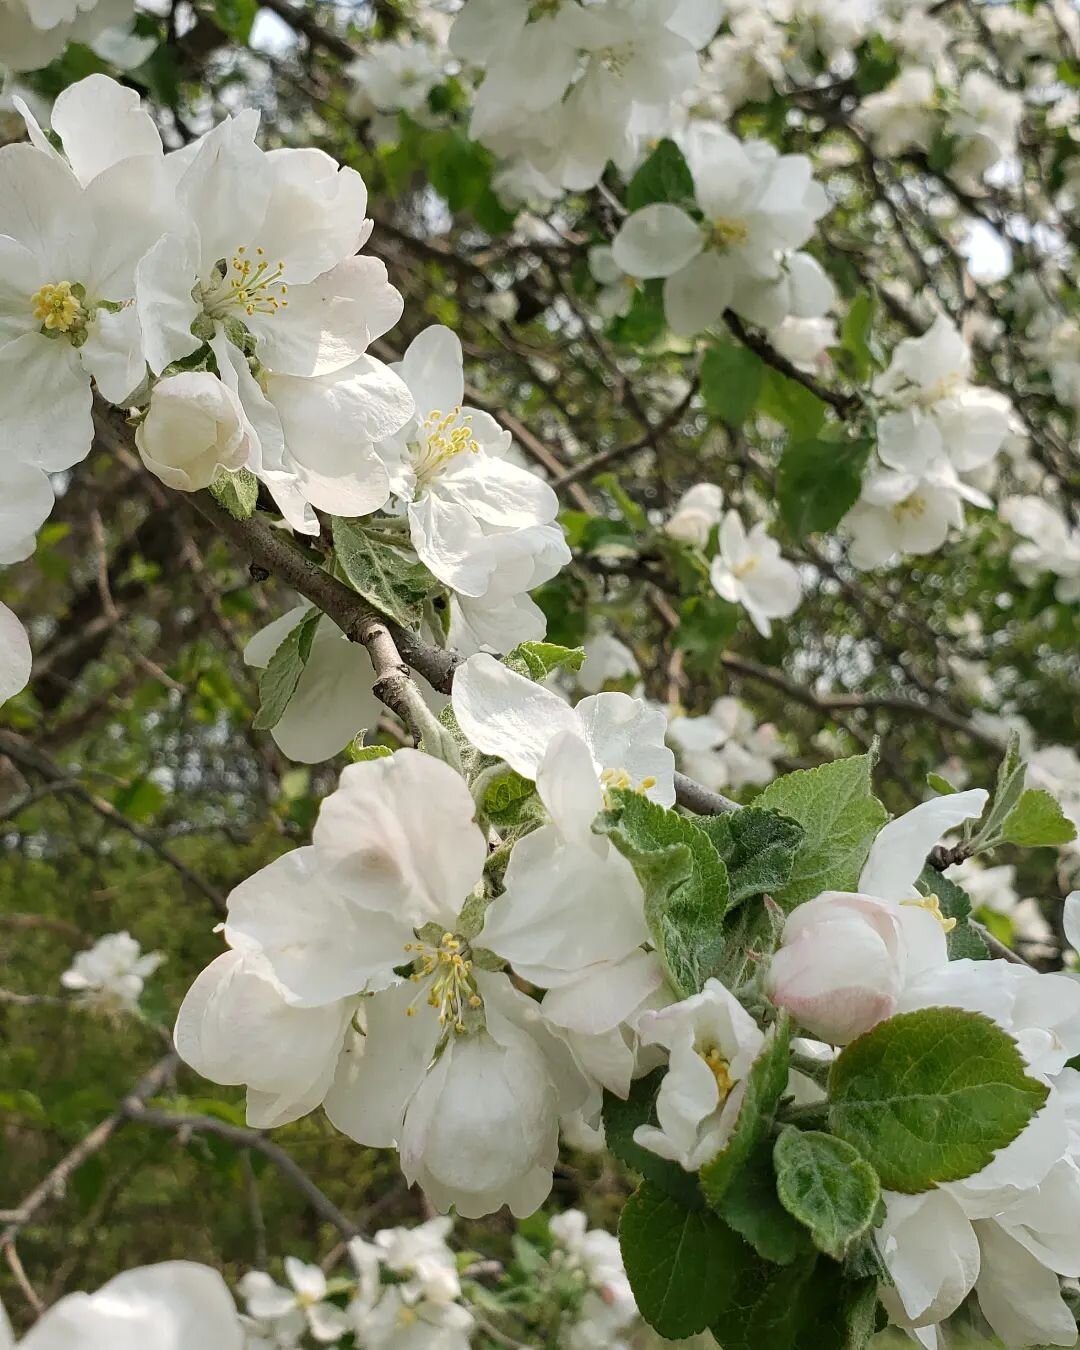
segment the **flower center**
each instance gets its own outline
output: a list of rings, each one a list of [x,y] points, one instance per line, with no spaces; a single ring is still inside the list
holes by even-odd
[[[643,779],[636,785],[630,773],[624,769],[615,769],[609,768],[603,770],[600,776],[601,785],[606,790],[632,790],[642,795],[655,786],[657,781],[655,777],[650,776]]]
[[[893,511],[894,517],[899,521],[912,521],[920,519],[927,512],[927,501],[920,493],[914,493],[894,506]]]
[[[229,309],[240,308],[250,317],[258,313],[272,316],[280,310],[288,307],[288,286],[284,281],[284,263],[270,264],[262,247],[256,247],[254,258],[249,257],[246,247],[238,247],[227,268],[223,260],[217,265],[221,280],[204,295],[205,309],[215,317],[222,317]]]
[[[722,217],[713,221],[711,235],[712,245],[721,251],[733,245],[741,245],[746,243],[749,237],[749,230],[745,222],[732,218]]]
[[[451,932],[444,932],[438,947],[419,941],[406,944],[404,948],[420,965],[409,977],[414,982],[427,988],[427,1004],[437,1010],[440,1024],[457,1032],[465,1032],[464,1017],[466,1010],[475,1010],[484,1006],[472,975],[473,963],[466,956],[467,946]],[[407,1009],[408,1016],[415,1016],[420,995]]]
[[[943,916],[939,898],[935,893],[924,897],[906,899],[900,902],[902,905],[924,909],[932,915],[939,923],[946,934],[951,933],[957,924],[956,918]]]
[[[464,453],[479,453],[480,447],[471,428],[472,417],[462,415],[462,407],[456,406],[447,415],[436,409],[430,412],[420,427],[419,439],[409,447],[418,484],[424,485],[452,460]]]
[[[759,563],[759,559],[755,557],[751,557],[731,568],[732,575],[739,581],[750,575],[758,568]]]
[[[724,1102],[734,1087],[734,1081],[730,1075],[730,1063],[715,1046],[697,1052],[711,1071],[716,1082],[719,1094],[720,1102]]]
[[[597,59],[604,69],[616,75],[624,74],[635,54],[635,48],[632,42],[610,46],[597,52]]]
[[[81,303],[86,296],[83,286],[65,280],[44,285],[31,296],[32,316],[41,323],[46,333],[65,334],[83,325],[89,316]]]

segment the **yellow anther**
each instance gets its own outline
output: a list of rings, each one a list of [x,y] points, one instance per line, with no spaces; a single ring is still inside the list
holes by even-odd
[[[473,963],[462,953],[463,941],[451,932],[444,932],[437,947],[431,947],[421,941],[408,944],[407,949],[416,954],[419,967],[409,977],[412,982],[424,985],[425,990],[408,1008],[408,1015],[414,1015],[421,997],[437,1012],[440,1026],[451,1026],[458,1032],[464,1031],[464,1009],[480,1009],[483,1005],[472,975]]]
[[[714,246],[719,249],[725,249],[733,245],[741,245],[746,243],[749,237],[749,230],[745,222],[731,218],[722,217],[713,221],[711,235]]]
[[[906,899],[901,901],[902,905],[924,909],[937,920],[946,934],[951,933],[957,924],[956,918],[943,916],[939,898],[935,893],[924,897]]]
[[[425,419],[420,429],[418,440],[410,447],[418,483],[424,483],[454,458],[465,453],[479,453],[480,447],[471,428],[472,417],[463,413],[459,405],[447,413],[433,409]]]
[[[698,1052],[712,1073],[717,1085],[721,1102],[725,1101],[735,1084],[730,1075],[730,1064],[716,1047],[711,1047],[707,1050]]]
[[[927,512],[928,506],[926,498],[914,492],[907,498],[893,506],[892,511],[895,518],[899,520],[905,519],[914,520],[920,519]]]
[[[63,281],[44,285],[31,296],[32,316],[41,323],[46,331],[64,333],[71,331],[85,315],[82,305],[70,282]]]
[[[230,266],[221,282],[204,293],[204,303],[208,313],[220,317],[233,308],[239,308],[249,317],[259,314],[272,315],[289,303],[283,297],[287,294],[287,284],[283,281],[285,264],[280,260],[274,268],[266,259],[264,249],[257,246],[255,261],[245,256],[246,248],[241,245],[231,257]]]

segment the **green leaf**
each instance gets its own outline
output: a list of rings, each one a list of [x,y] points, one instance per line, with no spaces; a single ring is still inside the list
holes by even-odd
[[[864,1350],[877,1328],[877,1282],[871,1279],[849,1279],[839,1265],[823,1257],[808,1258],[786,1266],[769,1265],[748,1252],[736,1274],[736,1289],[721,1317],[712,1326],[713,1333],[723,1350]]]
[[[166,795],[160,786],[147,777],[142,777],[116,792],[113,798],[113,806],[129,819],[137,822],[151,819],[166,801]]]
[[[862,291],[852,301],[839,330],[842,349],[850,356],[852,373],[858,382],[868,384],[876,365],[869,343],[874,317],[874,297],[870,292]]]
[[[1027,789],[1021,795],[1002,823],[997,835],[998,841],[1025,847],[1057,846],[1076,839],[1076,827],[1065,815],[1056,799],[1047,791],[1040,789]]]
[[[539,683],[557,669],[565,669],[571,672],[579,671],[585,660],[585,652],[583,647],[569,648],[546,642],[531,641],[520,644],[505,657],[504,664],[509,668]]]
[[[709,837],[688,817],[681,816],[631,790],[611,791],[612,808],[599,817],[593,829],[609,836],[617,849],[630,861],[645,893],[645,918],[672,983],[683,998],[699,992],[718,964],[724,945],[722,922],[728,903],[729,884],[726,868]]]
[[[958,791],[955,787],[939,774],[932,772],[927,775],[926,782],[938,795],[953,795]]]
[[[1014,732],[997,770],[994,794],[975,837],[975,845],[986,846],[996,839],[1001,826],[1018,803],[1024,791],[1026,770],[1021,757],[1019,736]]]
[[[810,533],[832,531],[860,496],[863,472],[872,448],[871,441],[865,438],[852,441],[834,441],[823,439],[794,441],[783,454],[777,473],[777,496],[784,521],[796,538],[803,538]]]
[[[362,731],[346,749],[346,755],[352,763],[362,763],[392,756],[392,750],[387,746],[381,744],[363,745],[363,733]]]
[[[851,1245],[870,1229],[879,1204],[881,1187],[876,1172],[852,1146],[834,1136],[818,1131],[801,1131],[788,1125],[782,1131],[774,1147],[778,1197],[788,1212],[808,1228],[817,1247],[837,1261],[842,1261]]]
[[[235,520],[246,520],[253,514],[258,498],[258,480],[248,469],[243,468],[235,472],[222,470],[211,484],[209,490],[212,496]]]
[[[333,522],[333,540],[337,559],[351,586],[381,613],[404,627],[411,627],[419,622],[423,601],[436,590],[438,584],[424,566],[408,553],[369,536],[358,522],[334,517]]]
[[[220,29],[240,44],[247,44],[259,6],[256,0],[214,0],[214,17]]]
[[[771,367],[764,367],[762,374],[762,387],[758,402],[758,410],[779,422],[801,439],[810,439],[818,433],[826,421],[827,405],[804,385],[785,376]]]
[[[799,822],[806,834],[798,850],[791,878],[773,897],[787,909],[826,890],[854,891],[874,838],[889,816],[872,791],[871,773],[873,761],[869,754],[839,760],[807,770],[800,770],[773,781],[755,801],[755,806],[771,808]]]
[[[701,818],[695,823],[708,834],[727,868],[730,882],[729,910],[751,897],[773,892],[783,887],[790,879],[795,863],[796,853],[806,833],[799,823],[776,812],[749,807],[723,816]]]
[[[632,1136],[639,1125],[658,1124],[654,1104],[667,1069],[662,1067],[643,1077],[634,1081],[625,1101],[605,1090],[603,1102],[603,1119],[607,1149],[624,1165],[688,1209],[702,1208],[704,1203],[695,1174],[686,1172],[679,1164],[663,1158],[637,1144]]]
[[[701,388],[707,411],[731,428],[739,428],[753,411],[761,391],[765,368],[761,360],[753,351],[739,343],[725,341],[713,343],[705,353],[701,371]]]
[[[778,1197],[772,1143],[765,1137],[744,1166],[737,1172],[718,1206],[719,1214],[764,1260],[785,1265],[812,1251],[812,1245],[805,1228],[783,1207]]]
[[[717,1320],[733,1293],[740,1251],[745,1245],[718,1217],[705,1208],[688,1210],[646,1180],[624,1206],[619,1225],[619,1236],[626,1272],[639,1309],[645,1320],[665,1338],[679,1340],[699,1333]]]
[[[614,473],[606,472],[596,475],[593,481],[612,496],[625,520],[635,529],[644,530],[648,528],[648,519],[645,511],[625,490]]]
[[[682,152],[673,140],[663,139],[634,175],[627,189],[626,204],[628,211],[634,212],[647,205],[658,202],[671,203],[691,202],[694,198],[694,186],[693,179]]]
[[[504,828],[518,824],[534,805],[538,805],[535,784],[510,769],[500,776],[489,786],[484,794],[482,808],[485,815],[496,825]]]
[[[282,718],[294,693],[305,668],[318,624],[323,616],[319,610],[311,609],[290,632],[280,644],[259,679],[260,707],[252,723],[254,730],[271,730]]]
[[[613,321],[612,336],[619,343],[627,346],[648,347],[655,343],[666,331],[666,318],[663,303],[661,282],[649,280],[635,291],[629,312],[624,316]]]
[[[785,1011],[767,1032],[764,1043],[745,1080],[745,1091],[727,1146],[699,1170],[700,1185],[708,1203],[715,1208],[719,1206],[732,1182],[770,1130],[777,1106],[787,1086],[789,1073],[791,1021]]]
[[[931,1008],[894,1016],[849,1044],[834,1063],[829,1084],[831,1132],[855,1146],[875,1168],[885,1188],[914,1194],[977,1172],[1018,1135],[1047,1100],[1047,1086],[1027,1076],[1023,1059],[1014,1040],[986,1016],[954,1008]]]

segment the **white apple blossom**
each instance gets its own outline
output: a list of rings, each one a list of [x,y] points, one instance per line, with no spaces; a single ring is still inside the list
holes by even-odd
[[[619,681],[640,678],[641,671],[633,651],[623,642],[612,634],[601,632],[587,639],[584,645],[585,659],[575,677],[577,685],[588,694],[598,694],[609,681]]]
[[[663,528],[670,537],[695,545],[702,550],[707,546],[712,529],[720,524],[722,518],[723,490],[711,483],[698,483],[686,491],[679,500],[672,515]]]
[[[1060,602],[1067,604],[1080,601],[1080,525],[1070,525],[1066,517],[1049,502],[1037,496],[1005,497],[1000,504],[1000,517],[1025,540],[1012,550],[1010,561],[1020,580],[1027,586],[1035,586],[1042,575],[1048,572],[1056,576],[1055,595]]]
[[[989,794],[981,789],[931,799],[888,823],[876,836],[859,879],[857,893],[827,892],[795,908],[786,921],[780,945],[771,962],[765,984],[770,998],[816,1037],[831,1044],[844,1045],[898,1010],[906,991],[927,972],[935,972],[948,963],[945,934],[954,924],[942,918],[936,897],[921,898],[914,885],[932,848],[947,831],[982,814]]]
[[[668,740],[678,752],[683,769],[690,777],[717,791],[730,787],[737,790],[747,786],[764,786],[775,777],[775,762],[783,753],[783,745],[775,726],[771,723],[757,724],[750,710],[739,700],[729,696],[723,696],[714,702],[708,714],[697,717],[678,715],[671,717],[667,731]]]
[[[568,1210],[550,1219],[549,1230],[555,1244],[551,1262],[561,1271],[575,1274],[585,1282],[584,1297],[560,1343],[564,1350],[619,1350],[630,1343],[622,1338],[638,1322],[638,1310],[624,1269],[618,1238],[602,1229],[589,1229],[586,1216],[579,1210]]]
[[[397,1286],[387,1287],[373,1307],[357,1301],[351,1310],[353,1324],[365,1350],[468,1350],[476,1321],[467,1309],[456,1303],[426,1302],[414,1305],[406,1302]]]
[[[365,646],[350,641],[330,618],[323,616],[318,622],[304,669],[281,720],[270,730],[273,738],[286,757],[301,763],[319,763],[341,752],[360,732],[376,728],[383,708],[372,691],[376,675]],[[302,604],[258,632],[244,648],[244,662],[257,669],[265,669],[282,643],[314,611]]]
[[[597,312],[607,320],[627,316],[632,306],[636,290],[639,284],[638,279],[625,274],[615,260],[611,245],[596,245],[589,249],[588,260],[591,274],[601,287],[596,302]]]
[[[537,579],[526,557],[516,554],[520,541],[513,536],[529,530],[525,543],[529,554],[552,552],[564,562],[570,558],[555,518],[559,507],[554,491],[537,476],[513,464],[505,457],[512,441],[489,414],[465,406],[461,342],[448,328],[436,325],[424,330],[411,344],[396,371],[414,396],[417,415],[393,436],[380,442],[379,450],[390,469],[393,491],[406,508],[413,546],[422,561],[436,577],[465,598],[485,597],[495,582],[497,599],[509,599],[498,587],[497,574],[510,555],[522,577],[522,592],[555,574],[547,570]]]
[[[725,515],[719,534],[719,548],[710,565],[710,580],[714,590],[725,600],[744,608],[757,631],[767,638],[772,632],[771,620],[790,617],[797,609],[801,600],[802,588],[797,568],[781,557],[779,545],[771,538],[764,523],[756,523],[748,534],[736,510]]]
[[[810,160],[800,155],[780,155],[764,141],[741,142],[717,124],[693,124],[685,135],[685,154],[693,177],[697,203],[704,217],[703,225],[671,203],[656,203],[631,214],[623,223],[612,245],[615,262],[628,274],[643,278],[664,277],[664,306],[669,325],[676,334],[689,337],[715,324],[729,307],[755,322],[775,326],[799,307],[794,295],[795,283],[782,266],[784,256],[805,244],[829,205],[824,189],[813,180]]]
[[[274,1324],[283,1323],[286,1333],[290,1335],[298,1314],[301,1327],[305,1325],[314,1339],[321,1343],[337,1343],[350,1327],[344,1311],[327,1300],[328,1284],[326,1276],[319,1266],[302,1262],[290,1255],[284,1258],[285,1273],[290,1287],[279,1286],[265,1271],[250,1271],[239,1282],[238,1288],[245,1301],[249,1315],[259,1321]]]
[[[219,379],[205,372],[180,373],[155,383],[148,413],[136,429],[136,447],[145,466],[171,488],[191,493],[210,486],[221,471],[234,471],[244,467],[252,454],[253,442],[240,400]]]
[[[425,42],[410,40],[394,40],[367,44],[363,54],[346,67],[345,73],[355,86],[358,96],[354,103],[354,112],[358,103],[380,113],[405,112],[422,120],[428,112],[428,95],[445,77],[445,61],[438,51]]]
[[[836,321],[823,317],[798,317],[790,314],[781,324],[770,331],[769,340],[775,349],[800,369],[812,373],[819,371],[830,362],[827,350],[839,343]]]
[[[666,719],[662,711],[620,692],[606,692],[584,698],[573,709],[552,691],[508,669],[486,654],[470,657],[455,673],[452,704],[459,726],[471,743],[484,753],[499,756],[521,775],[534,781],[551,744],[560,732],[570,732],[588,748],[596,776],[606,785],[638,787],[664,806],[674,804],[674,756],[663,744]]]
[[[39,0],[0,0],[0,52],[5,66],[16,71],[35,70],[45,66],[61,54],[69,42],[90,43],[106,29],[130,19],[133,7],[131,0],[57,0],[43,5]]]
[[[143,953],[140,944],[125,931],[106,935],[98,940],[90,950],[77,953],[70,968],[61,975],[60,982],[64,988],[79,993],[88,1004],[105,1008],[136,1009],[146,981],[166,959],[162,953]]]
[[[521,642],[544,639],[547,629],[547,617],[527,592],[552,579],[570,561],[570,551],[561,529],[553,523],[486,534],[486,543],[493,566],[485,593],[477,598],[452,591],[450,598],[449,642],[457,650],[466,657],[480,651],[509,652]]]
[[[453,1226],[453,1219],[445,1216],[438,1216],[414,1227],[401,1227],[378,1231],[370,1244],[359,1238],[350,1241],[350,1253],[355,1261],[372,1257],[383,1267],[403,1279],[396,1287],[407,1304],[419,1302],[448,1303],[461,1298],[461,1287],[455,1255],[446,1243]]]
[[[144,379],[145,367],[138,317],[132,304],[137,263],[166,227],[168,195],[161,162],[150,154],[121,160],[84,185],[58,156],[21,143],[0,148],[0,416],[13,459],[48,471],[68,468],[84,458],[92,446],[91,378],[105,398],[118,403],[131,395]]]
[[[956,104],[945,120],[945,132],[958,143],[950,169],[962,183],[978,184],[984,175],[997,164],[1015,153],[1017,133],[1024,110],[1023,98],[1020,94],[1004,87],[1000,81],[981,70],[973,69],[964,75],[956,95]]]
[[[871,468],[864,479],[860,499],[843,519],[842,528],[850,536],[849,559],[860,571],[880,567],[900,555],[921,555],[935,552],[944,544],[951,528],[963,526],[964,514],[960,483],[953,472],[944,472],[928,477],[881,468]]]
[[[65,1296],[46,1310],[18,1344],[20,1350],[108,1350],[129,1345],[144,1350],[185,1350],[189,1347],[213,1346],[215,1350],[244,1350],[244,1337],[238,1313],[221,1275],[208,1267],[185,1261],[174,1261],[129,1270],[106,1283],[95,1294],[73,1293]],[[0,1307],[0,1346],[5,1345],[6,1319]],[[15,1343],[8,1333],[6,1343],[14,1349]]]
[[[746,1091],[746,1077],[765,1040],[755,1021],[719,981],[709,978],[700,993],[664,1009],[643,1014],[638,1025],[642,1043],[662,1045],[669,1051],[669,1062],[656,1099],[657,1126],[641,1125],[634,1130],[635,1143],[679,1164],[687,1171],[696,1171],[723,1148],[731,1133]]]
[[[894,350],[888,369],[875,381],[875,392],[894,408],[877,419],[877,451],[882,463],[893,470],[928,478],[954,471],[961,474],[987,466],[1001,448],[1009,431],[1010,403],[1001,393],[970,384],[971,350],[951,321],[941,314],[922,337],[903,339]]]
[[[874,149],[882,157],[893,157],[912,147],[928,151],[938,122],[936,81],[932,72],[920,64],[907,67],[881,91],[864,97],[859,106],[857,117],[859,125],[867,131]]]
[[[559,731],[551,741],[536,772],[537,790],[552,820],[516,842],[504,876],[504,893],[489,905],[477,943],[507,960],[521,977],[548,991],[541,1005],[548,1022],[561,1029],[585,1070],[611,1091],[625,1098],[636,1067],[635,1018],[664,987],[664,972],[657,956],[642,949],[650,940],[644,914],[644,894],[631,866],[605,837],[594,835],[591,826],[605,804],[588,745],[573,731]]]

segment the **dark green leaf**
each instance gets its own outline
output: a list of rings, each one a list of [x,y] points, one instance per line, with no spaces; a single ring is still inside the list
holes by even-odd
[[[716,1321],[733,1294],[740,1252],[745,1245],[718,1217],[705,1208],[689,1210],[646,1180],[624,1205],[619,1226],[619,1236],[626,1272],[642,1317],[664,1337],[678,1340],[697,1334]]]
[[[766,1138],[761,1141],[745,1165],[738,1171],[718,1205],[719,1214],[764,1260],[785,1265],[812,1251],[812,1245],[805,1229],[782,1205],[778,1196],[771,1140]]]
[[[1015,1041],[986,1016],[954,1008],[931,1008],[894,1016],[849,1044],[836,1060],[830,1075],[830,1126],[833,1133],[855,1146],[875,1168],[885,1188],[916,1194],[943,1182],[958,1180],[980,1170],[1021,1132],[1046,1101],[1048,1088],[1025,1073],[1025,1064]]]
[[[774,1149],[778,1197],[789,1213],[807,1227],[819,1249],[838,1261],[843,1260],[852,1244],[870,1229],[880,1201],[880,1183],[874,1170],[852,1146],[833,1136],[819,1131],[802,1131],[788,1125],[781,1132]]]
[[[840,441],[815,439],[794,441],[783,454],[777,474],[777,496],[784,521],[795,537],[800,538],[812,533],[832,531],[858,499],[862,483],[862,474],[872,448],[870,440]]]
[[[692,202],[695,196],[693,179],[682,152],[672,139],[663,139],[640,167],[629,184],[626,197],[626,208],[632,212],[655,202],[674,203]]]
[[[701,389],[708,412],[732,428],[740,427],[754,409],[762,388],[765,367],[759,357],[748,348],[737,342],[714,342],[705,353],[701,373]]]

